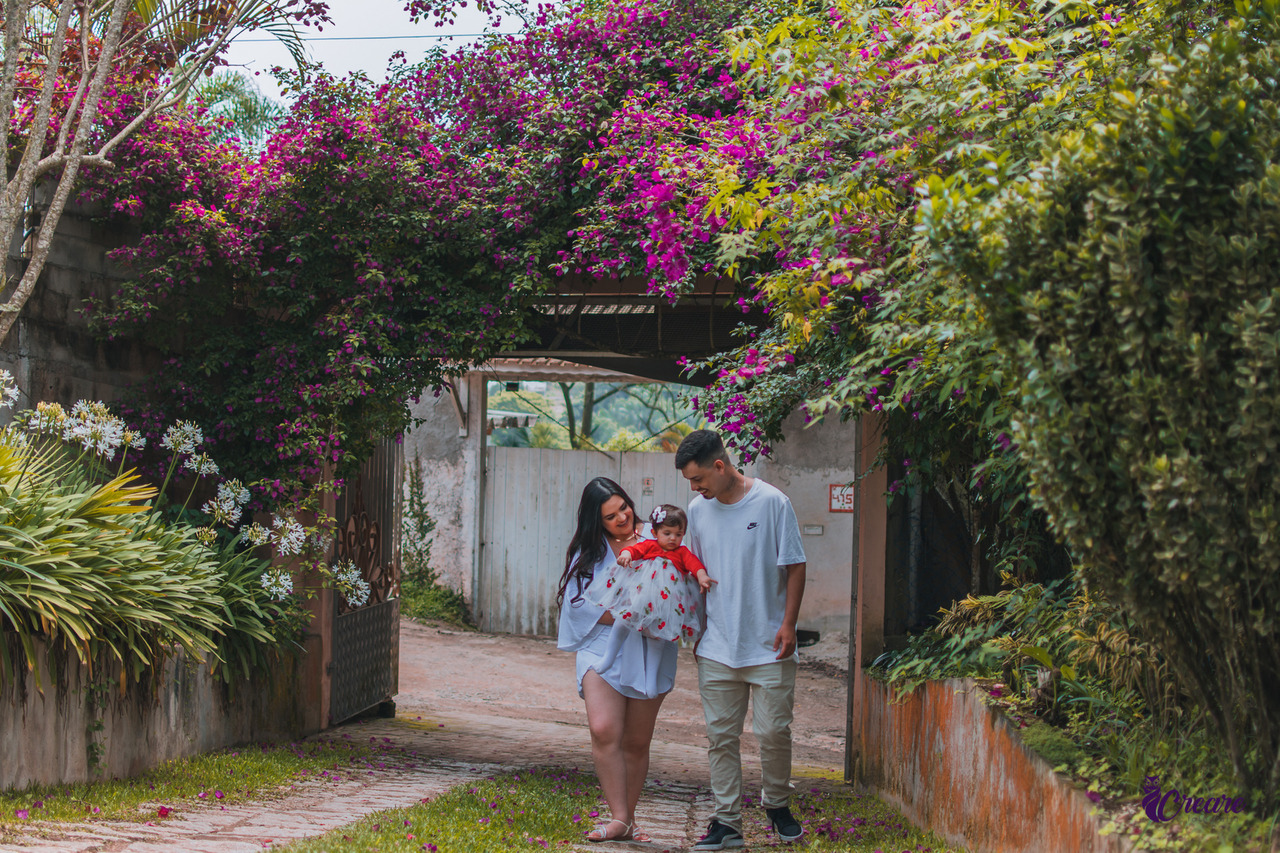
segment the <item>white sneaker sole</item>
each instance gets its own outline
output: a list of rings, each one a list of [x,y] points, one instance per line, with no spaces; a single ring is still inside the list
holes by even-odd
[[[690,849],[694,851],[716,851],[724,849],[741,848],[745,846],[745,839],[740,836],[739,837],[726,839],[721,843],[717,845],[709,845],[705,846],[696,844]]]

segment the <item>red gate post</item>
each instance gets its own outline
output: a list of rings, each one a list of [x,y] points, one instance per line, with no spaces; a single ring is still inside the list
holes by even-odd
[[[864,671],[884,650],[886,559],[888,504],[884,496],[888,487],[886,466],[874,467],[857,485],[859,509],[857,524],[856,587],[852,661],[849,676],[854,681],[848,708],[849,722],[847,731],[852,740],[846,750],[846,779],[857,782],[859,775],[863,714],[867,677]],[[858,449],[858,467],[864,471],[873,465],[884,444],[887,422],[883,416],[864,416],[860,429],[861,445]]]

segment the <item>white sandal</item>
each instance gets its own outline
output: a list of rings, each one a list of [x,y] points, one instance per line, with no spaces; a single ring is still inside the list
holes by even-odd
[[[632,829],[632,825],[617,819],[611,819],[597,825],[594,829],[588,832],[585,836],[588,841],[594,843],[627,841],[631,839]],[[606,829],[614,823],[618,823],[624,826],[624,833],[619,836],[613,837],[606,835]],[[592,836],[598,834],[598,838]]]

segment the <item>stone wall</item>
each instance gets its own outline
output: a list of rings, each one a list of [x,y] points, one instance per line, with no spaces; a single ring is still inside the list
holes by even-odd
[[[90,680],[89,669],[71,653],[54,655],[53,668],[46,648],[39,646],[42,667],[39,686],[34,673],[28,672],[13,635],[2,635],[11,668],[0,682],[0,790],[42,783],[69,783],[91,779],[133,776],[166,761],[252,741],[289,740],[308,727],[302,705],[295,699],[302,691],[299,665],[289,657],[277,662],[272,670],[250,680],[226,684],[212,676],[208,667],[178,653],[137,683],[128,682],[121,693],[118,666],[110,666],[102,678]]]
[[[1024,745],[1009,720],[985,704],[972,681],[957,679],[927,683],[896,704],[891,689],[861,673],[862,685],[853,771],[854,781],[876,792],[914,822],[975,853],[1123,853],[1130,848],[1119,836],[1099,836],[1101,821],[1088,797],[1054,773],[1049,764]]]
[[[160,355],[137,343],[99,343],[89,332],[85,310],[87,297],[96,291],[110,291],[124,276],[107,260],[107,252],[122,243],[126,235],[95,222],[89,210],[69,207],[60,220],[49,258],[35,291],[8,335],[0,344],[0,367],[13,373],[23,394],[17,405],[23,409],[43,400],[67,405],[81,399],[109,401],[120,396],[124,389],[150,375],[160,364]],[[12,247],[7,261],[9,274],[16,281],[22,269]]]

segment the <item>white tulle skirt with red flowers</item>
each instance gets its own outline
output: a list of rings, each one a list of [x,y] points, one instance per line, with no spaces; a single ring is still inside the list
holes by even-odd
[[[693,643],[701,636],[704,627],[703,596],[695,577],[681,572],[667,558],[659,557],[633,562],[629,568],[614,564],[597,571],[585,593],[587,598],[607,609],[618,623],[634,628],[644,635],[655,638]]]

